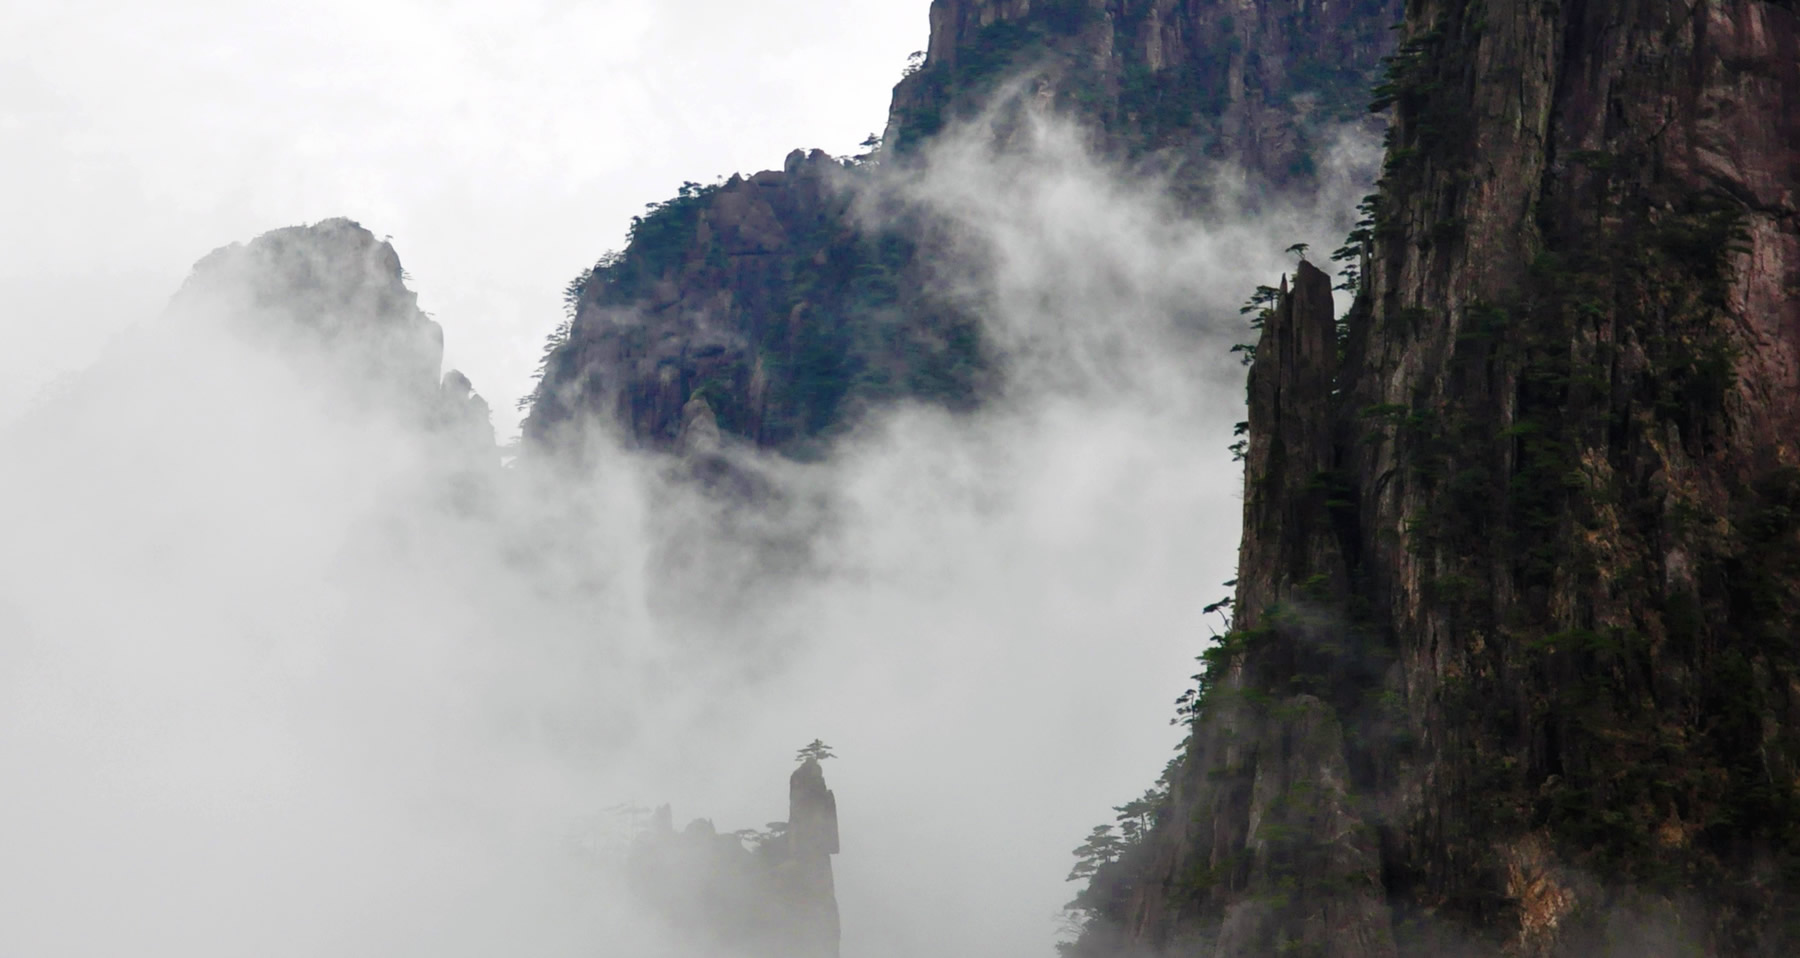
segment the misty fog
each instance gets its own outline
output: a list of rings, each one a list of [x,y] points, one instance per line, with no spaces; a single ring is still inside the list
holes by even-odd
[[[925,205],[950,225],[1003,364],[1003,394],[975,415],[906,406],[880,412],[813,465],[728,452],[812,505],[723,523],[724,503],[674,479],[669,461],[611,443],[592,469],[574,475],[522,459],[464,474],[467,451],[331,376],[332,364],[258,345],[191,316],[145,317],[97,363],[9,426],[0,479],[0,955],[682,955],[679,939],[633,905],[615,870],[624,805],[673,804],[677,822],[707,816],[723,831],[781,819],[793,750],[821,737],[839,752],[825,770],[839,801],[844,850],[835,860],[846,955],[867,958],[1049,955],[1073,845],[1156,778],[1180,736],[1167,722],[1212,626],[1203,614],[1235,567],[1242,478],[1226,449],[1243,408],[1239,302],[1290,267],[1289,243],[1334,247],[1375,162],[1374,145],[1345,137],[1317,206],[1183,220],[1154,183],[1126,177],[1084,152],[1077,129],[1037,116],[1017,151],[1000,156],[983,130],[942,138],[922,170],[876,174],[865,188],[871,217],[883,196]],[[761,565],[745,524],[794,522],[807,557],[784,571]]]
[[[44,4],[2,2],[5,49],[0,65],[0,220],[0,319],[10,340],[0,352],[0,417],[10,416],[57,373],[80,367],[131,319],[155,312],[201,252],[275,227],[349,215],[394,238],[420,288],[425,309],[459,324],[448,346],[453,362],[495,398],[522,394],[567,280],[624,237],[630,216],[673,194],[681,182],[759,169],[800,145],[844,153],[881,125],[892,87],[910,52],[926,44],[927,10],[918,0],[516,0],[295,0],[277,5],[217,0],[75,0]]]

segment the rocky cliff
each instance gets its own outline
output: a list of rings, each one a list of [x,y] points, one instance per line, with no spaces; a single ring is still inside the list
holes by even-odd
[[[853,172],[822,152],[794,151],[783,168],[706,187],[691,184],[675,199],[655,206],[633,222],[628,249],[585,274],[571,287],[572,320],[553,342],[523,430],[532,442],[578,448],[581,428],[597,418],[651,448],[670,449],[695,417],[712,420],[722,435],[803,455],[858,405],[907,395],[961,407],[978,393],[980,358],[974,321],[933,295],[914,254],[917,241],[904,229],[862,229],[852,217],[847,181]]]
[[[929,222],[912,211],[892,210],[875,219],[851,215],[852,196],[883,168],[911,164],[934,135],[987,105],[1002,88],[1087,122],[1101,151],[1167,173],[1199,204],[1204,172],[1223,162],[1239,166],[1260,189],[1305,191],[1312,186],[1314,161],[1341,123],[1368,123],[1362,102],[1392,41],[1387,27],[1398,15],[1398,0],[1286,1],[1246,6],[1209,0],[933,0],[928,49],[896,88],[882,147],[850,161],[797,150],[780,169],[709,185],[691,184],[635,221],[625,251],[604,259],[570,286],[571,321],[552,338],[524,430],[536,446],[577,447],[580,430],[596,420],[653,449],[674,448],[686,422],[709,414],[723,438],[809,456],[867,407],[905,397],[965,409],[984,398],[992,361],[971,308],[944,295],[937,274],[948,259]]]
[[[840,927],[831,857],[840,851],[836,797],[826,784],[819,761],[810,755],[790,777],[790,810],[785,839],[787,847],[782,882],[792,917],[793,941],[787,953],[794,958],[835,958],[839,955]]]
[[[896,88],[885,140],[903,150],[939,131],[946,122],[980,109],[1001,82],[1026,84],[1033,95],[1089,120],[1101,134],[1099,146],[1116,155],[1153,161],[1167,170],[1204,166],[1205,160],[1224,161],[1244,170],[1259,188],[1304,189],[1311,185],[1315,159],[1340,124],[1367,124],[1364,96],[1392,43],[1389,27],[1399,17],[1400,4],[1391,0],[1241,4],[1204,0],[932,0],[930,43],[924,59]]]
[[[1264,955],[1785,955],[1800,952],[1800,498],[1800,26],[1792,4],[1747,0],[1505,3],[1492,0],[1415,0],[1377,102],[1394,117],[1384,179],[1349,250],[1364,261],[1356,304],[1340,327],[1322,273],[1304,264],[1266,319],[1251,372],[1244,531],[1232,633],[1209,653],[1191,711],[1193,734],[1144,839],[1110,857],[1080,901],[1092,920],[1077,953]]]
[[[322,392],[342,392],[349,402],[378,405],[462,436],[473,446],[491,451],[494,442],[488,407],[464,375],[455,370],[442,373],[443,339],[442,329],[420,309],[394,248],[351,220],[340,218],[270,231],[247,242],[219,248],[200,260],[170,303],[164,323],[172,326],[217,325],[229,334],[282,353],[312,375],[323,379]]]

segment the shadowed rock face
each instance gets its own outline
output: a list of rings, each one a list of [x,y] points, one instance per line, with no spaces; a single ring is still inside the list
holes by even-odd
[[[1245,517],[1233,635],[1213,654],[1189,746],[1152,835],[1109,870],[1087,953],[1374,956],[1783,955],[1800,953],[1800,592],[1800,206],[1800,26],[1792,4],[1729,0],[1698,5],[1652,1],[1543,3],[1414,2],[1388,84],[1395,133],[1364,245],[1363,285],[1339,339],[1318,273],[1303,265],[1266,322],[1251,374]]]
[[[523,431],[537,449],[579,450],[582,429],[597,423],[647,447],[668,450],[680,443],[684,408],[703,397],[724,438],[808,458],[871,407],[907,399],[967,410],[992,391],[992,361],[972,307],[947,291],[960,265],[917,211],[887,210],[879,217],[854,217],[851,198],[879,169],[916,163],[923,145],[958,118],[971,116],[1003,90],[1085,120],[1099,150],[1122,162],[1169,175],[1178,195],[1199,206],[1220,163],[1244,168],[1252,190],[1305,191],[1314,188],[1314,164],[1342,123],[1369,125],[1366,96],[1390,43],[1399,0],[1290,0],[1246,6],[1206,0],[934,0],[927,57],[896,86],[882,149],[859,163],[796,150],[781,168],[711,186],[692,184],[636,221],[628,248],[576,281],[572,324],[550,352]]]
[[[944,121],[975,108],[997,82],[1024,72],[1037,95],[1088,117],[1107,133],[1105,147],[1124,156],[1152,158],[1164,168],[1206,167],[1209,160],[1240,166],[1257,188],[1310,189],[1315,156],[1339,123],[1370,124],[1366,103],[1401,11],[1399,0],[1350,0],[1322,3],[1293,0],[1248,4],[1203,0],[933,0],[931,40],[923,66],[896,87],[886,140],[902,146],[931,133]]]

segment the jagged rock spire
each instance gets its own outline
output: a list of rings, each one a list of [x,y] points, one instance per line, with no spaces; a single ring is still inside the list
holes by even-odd
[[[677,832],[668,805],[657,809],[648,828],[639,833],[626,865],[633,892],[667,919],[670,932],[691,942],[695,954],[729,954],[752,958],[838,958],[840,929],[831,859],[839,847],[836,798],[827,786],[817,758],[809,755],[790,777],[789,819],[767,827],[720,835],[709,820],[698,820]]]
[[[810,755],[790,777],[790,808],[787,834],[788,852],[786,883],[794,926],[794,958],[837,958],[840,950],[840,925],[830,856],[840,851],[835,794],[827,787],[819,761]]]

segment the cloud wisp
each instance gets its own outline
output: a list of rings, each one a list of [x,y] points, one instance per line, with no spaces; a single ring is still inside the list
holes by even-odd
[[[0,936],[4,954],[301,955],[681,954],[681,943],[641,916],[593,846],[613,804],[667,802],[728,829],[782,817],[787,757],[816,736],[833,743],[844,847],[836,863],[847,954],[870,958],[1047,954],[1071,845],[1156,775],[1176,737],[1164,722],[1207,633],[1201,612],[1235,564],[1241,479],[1225,450],[1242,405],[1236,304],[1284,268],[1283,246],[1341,237],[1349,190],[1302,209],[1181,217],[1154,184],[1135,184],[1084,150],[1078,130],[1035,116],[1022,138],[1000,152],[980,126],[944,140],[918,169],[882,175],[870,208],[895,199],[930,211],[967,268],[944,277],[980,309],[1004,365],[1001,395],[973,415],[903,406],[869,420],[822,462],[796,465],[735,452],[806,506],[720,521],[718,500],[667,478],[668,463],[613,446],[588,473],[474,464],[464,447],[333,378],[333,366],[173,316],[151,325],[13,432],[0,480]],[[772,566],[747,522],[805,537],[804,561]]]

